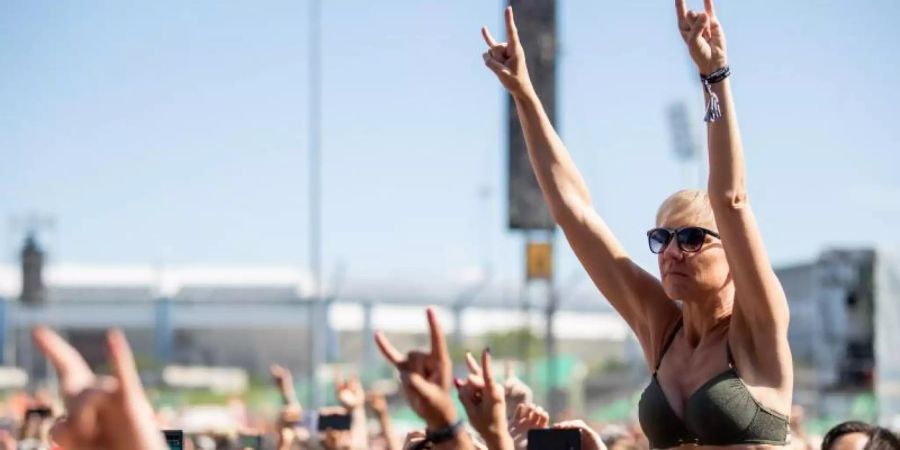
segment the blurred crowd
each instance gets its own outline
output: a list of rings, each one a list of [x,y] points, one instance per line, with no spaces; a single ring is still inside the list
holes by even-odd
[[[95,375],[74,348],[51,330],[39,327],[34,333],[35,342],[55,368],[59,377],[59,395],[44,391],[10,394],[4,403],[0,434],[0,450],[149,449],[229,450],[260,449],[293,450],[302,449],[349,450],[478,449],[509,450],[576,448],[587,450],[650,450],[649,442],[638,423],[593,423],[574,417],[551,417],[543,407],[534,403],[532,389],[509,370],[495,376],[489,348],[478,357],[470,353],[465,354],[466,378],[452,378],[452,365],[443,334],[433,310],[427,312],[431,335],[431,349],[424,351],[399,352],[381,332],[374,338],[385,358],[396,368],[405,401],[423,422],[419,429],[395,429],[384,393],[366,389],[357,377],[338,377],[334,382],[336,404],[313,411],[304,410],[295,393],[292,372],[276,364],[271,366],[271,378],[281,397],[281,405],[274,417],[249,417],[245,409],[233,430],[184,431],[173,428],[176,423],[151,407],[141,384],[128,343],[120,331],[108,332],[107,343],[112,373],[107,376]],[[887,429],[860,422],[843,422],[823,436],[810,436],[804,431],[802,409],[795,406],[790,423],[790,447],[797,450],[834,449],[899,449],[898,436]],[[460,418],[451,395],[456,395],[466,414]]]

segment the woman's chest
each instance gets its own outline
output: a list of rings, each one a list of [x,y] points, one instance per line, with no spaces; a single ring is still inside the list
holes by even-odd
[[[726,343],[723,338],[721,341],[703,343],[693,348],[676,340],[666,354],[661,363],[657,376],[660,387],[672,409],[679,417],[683,417],[687,402],[700,390],[707,387],[710,381],[715,379],[730,369],[727,356]]]

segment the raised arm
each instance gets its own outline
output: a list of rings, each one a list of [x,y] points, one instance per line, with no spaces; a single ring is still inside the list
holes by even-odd
[[[736,292],[730,339],[736,357],[750,360],[754,369],[766,384],[788,387],[792,384],[790,351],[786,340],[789,316],[787,301],[782,287],[773,270],[748,199],[743,151],[729,78],[713,83],[705,93],[708,107],[717,105],[721,116],[708,122],[709,167],[708,193],[733,278]],[[675,0],[680,31],[702,76],[708,76],[728,65],[724,32],[715,14],[713,0],[705,0],[705,12],[686,11],[684,0]]]
[[[385,397],[381,392],[373,391],[367,395],[367,401],[371,409],[375,412],[380,428],[379,433],[386,442],[386,450],[400,450],[401,448],[394,430],[388,409],[388,405]]]
[[[642,345],[648,364],[652,366],[666,330],[678,315],[677,307],[667,298],[658,280],[635,264],[593,207],[588,188],[544,110],[530,80],[526,66],[525,55],[519,40],[512,9],[508,7],[505,13],[508,43],[497,43],[485,27],[481,30],[489,49],[483,56],[486,65],[496,76],[513,97],[525,138],[532,167],[554,220],[560,225],[571,247],[598,288],[635,332]]]
[[[474,450],[471,438],[464,432],[458,419],[456,408],[450,396],[450,389],[452,377],[452,365],[442,329],[432,308],[428,308],[426,312],[429,324],[431,340],[431,351],[427,353],[418,351],[412,351],[403,356],[380,331],[375,333],[375,341],[383,356],[399,371],[401,384],[409,405],[415,413],[425,421],[427,431],[434,433],[440,437],[432,448],[436,450]]]

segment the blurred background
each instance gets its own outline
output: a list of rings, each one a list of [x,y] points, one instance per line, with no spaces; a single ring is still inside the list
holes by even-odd
[[[533,180],[507,96],[482,61],[481,25],[503,37],[502,1],[338,1],[63,3],[41,0],[0,3],[0,219],[4,220],[0,286],[0,395],[12,398],[23,390],[53,389],[53,372],[30,344],[30,327],[41,322],[60,330],[98,370],[104,370],[103,330],[124,327],[155,405],[183,428],[228,425],[238,402],[245,414],[273,415],[279,400],[267,374],[275,361],[293,369],[301,402],[312,408],[334,401],[330,381],[337,372],[354,373],[389,393],[396,421],[415,424],[370,336],[382,329],[404,349],[427,344],[424,306],[437,304],[455,356],[487,346],[557,414],[626,423],[636,418],[636,398],[648,377],[637,341],[585,275],[561,234],[554,231]],[[900,3],[892,0],[721,2],[716,5],[726,33],[747,161],[749,193],[773,263],[789,297],[796,397],[815,432],[850,417],[900,427],[900,237],[899,165],[900,61],[896,56]],[[652,274],[659,271],[645,241],[659,203],[677,189],[705,187],[706,169],[700,82],[675,27],[674,7],[666,2],[588,2],[514,1],[534,80],[591,191],[597,209],[635,260]]]

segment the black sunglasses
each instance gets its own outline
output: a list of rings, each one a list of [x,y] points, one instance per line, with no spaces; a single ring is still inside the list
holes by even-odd
[[[674,229],[666,228],[655,228],[647,232],[649,246],[652,253],[659,254],[663,252],[674,236],[677,243],[680,249],[685,252],[696,252],[700,250],[708,234],[716,238],[720,238],[719,234],[706,228],[692,226]]]

